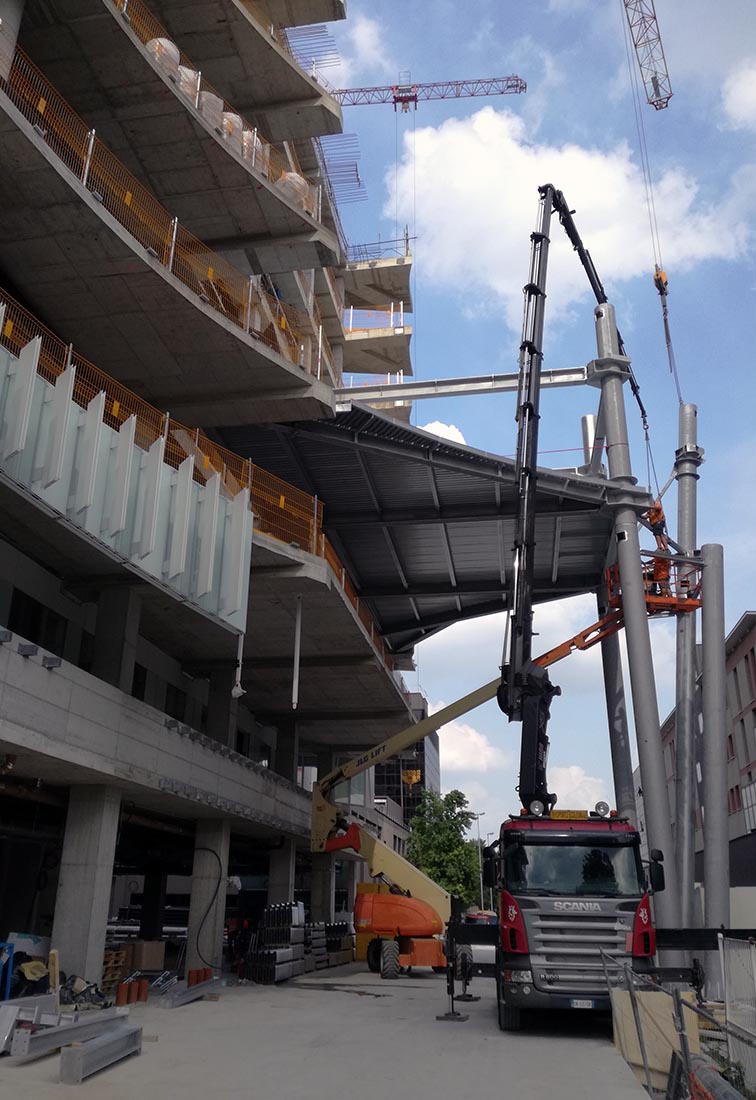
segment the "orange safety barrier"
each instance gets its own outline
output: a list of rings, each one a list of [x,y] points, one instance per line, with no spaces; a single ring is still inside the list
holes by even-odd
[[[305,178],[296,159],[293,170],[285,156],[260,134],[259,130],[244,119],[236,109],[223,98],[172,40],[167,30],[141,0],[112,0],[112,5],[121,15],[154,61],[164,68],[180,93],[201,113],[215,122],[224,139],[258,171],[273,182],[285,181],[292,172],[300,176],[306,186],[301,189],[301,199],[305,210],[313,217],[318,217],[319,201],[318,187]]]
[[[395,303],[390,306],[370,309],[371,310],[350,308],[344,313],[344,325],[345,331],[355,331],[375,329],[387,329],[404,326],[405,322],[403,303]]]
[[[117,431],[132,415],[136,420],[135,441],[144,450],[161,437],[165,437],[164,461],[175,469],[188,457],[194,457],[194,480],[201,484],[217,473],[229,496],[235,496],[240,490],[249,489],[256,530],[323,558],[332,570],[340,587],[353,607],[387,668],[393,670],[393,662],[380,637],[373,618],[359,596],[340,559],[323,531],[323,504],[314,497],[229,450],[214,443],[199,429],[191,429],[164,414],[75,352],[4,291],[0,290],[0,306],[5,306],[0,332],[0,344],[16,356],[27,343],[39,336],[41,343],[38,373],[51,384],[72,364],[75,368],[74,401],[84,409],[98,393],[106,393],[104,422]]]
[[[299,316],[296,311],[262,289],[255,278],[245,276],[179,224],[147,189],[138,182],[101,142],[18,47],[7,79],[0,78],[0,86],[63,163],[126,230],[175,277],[228,320],[296,364],[313,371],[313,361],[306,365],[303,346],[295,321]]]

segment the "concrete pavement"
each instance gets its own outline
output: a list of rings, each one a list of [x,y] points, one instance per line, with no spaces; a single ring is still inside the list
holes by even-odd
[[[463,1100],[467,1097],[578,1100],[636,1100],[646,1094],[611,1043],[611,1023],[581,1014],[542,1021],[521,1034],[503,1034],[497,1029],[493,982],[478,978],[475,991],[482,1001],[464,1007],[471,1017],[466,1024],[437,1023],[434,1015],[446,1011],[445,979],[422,971],[389,984],[366,972],[362,964],[353,964],[274,987],[246,986],[227,989],[218,1002],[201,1002],[168,1011],[152,1003],[132,1009],[132,1019],[143,1024],[145,1035],[158,1038],[144,1043],[143,1053],[88,1080],[76,1094],[104,1100],[179,1100],[253,1100],[327,1100],[358,1095],[361,1100],[385,1100],[393,1095],[413,1100]],[[74,1095],[69,1087],[58,1084],[59,1056],[16,1068],[0,1060],[0,1094],[19,1100],[63,1100]]]

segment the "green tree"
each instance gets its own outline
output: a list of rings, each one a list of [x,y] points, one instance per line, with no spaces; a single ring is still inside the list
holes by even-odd
[[[466,906],[479,900],[479,878],[477,844],[466,839],[465,834],[475,817],[469,810],[467,797],[460,790],[454,790],[443,796],[431,791],[425,791],[416,813],[409,824],[410,833],[407,858],[430,878],[452,894],[458,896]]]

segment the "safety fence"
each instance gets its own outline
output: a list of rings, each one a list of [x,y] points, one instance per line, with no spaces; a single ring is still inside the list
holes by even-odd
[[[651,1096],[664,1097],[668,1100],[750,1100],[755,1094],[750,1088],[742,1063],[732,1055],[732,1040],[737,1029],[715,1006],[706,1005],[692,992],[681,991],[679,981],[666,989],[649,975],[634,971],[629,962],[602,950],[606,980],[610,990],[615,1042],[621,1054]],[[756,1047],[755,1036],[749,1043],[752,1054]]]
[[[259,133],[258,128],[247,122],[241,114],[223,98],[172,40],[165,28],[141,0],[109,0],[110,6],[118,12],[145,49],[149,58],[163,70],[183,97],[204,117],[238,155],[248,161],[250,166],[279,187],[283,195],[314,217],[320,217],[320,188],[305,178],[297,164],[293,171],[287,158]]]
[[[344,328],[346,332],[374,329],[385,329],[403,327],[405,323],[403,302],[392,303],[388,306],[368,310],[351,307],[344,312]]]
[[[262,288],[258,277],[245,277],[222,257],[215,253],[178,223],[147,189],[136,180],[48,82],[25,54],[17,47],[8,76],[0,79],[0,87],[59,159],[139,244],[175,277],[224,318],[297,365],[320,377],[321,363],[309,338],[303,339],[297,324],[302,315]]]
[[[723,977],[726,1017],[730,1029],[728,1033],[728,1047],[731,1061],[741,1067],[744,1085],[756,1095],[756,944],[752,941],[733,939],[720,934],[718,938]]]
[[[393,240],[373,242],[365,244],[350,245],[347,250],[347,258],[349,262],[368,262],[385,258],[405,258],[410,256],[409,234],[405,231],[405,235],[401,238]]]
[[[164,461],[175,469],[188,457],[194,458],[193,477],[201,485],[217,474],[226,493],[231,497],[248,488],[257,530],[324,559],[330,567],[340,588],[355,610],[376,651],[389,671],[393,670],[393,661],[381,638],[372,615],[359,596],[342,563],[323,530],[323,504],[318,499],[213,442],[197,428],[189,428],[157,409],[106,374],[63,342],[4,290],[0,290],[0,308],[4,308],[0,332],[0,344],[16,357],[26,344],[37,337],[41,340],[38,374],[54,385],[62,373],[71,366],[75,367],[74,400],[84,410],[96,395],[105,392],[104,422],[116,431],[133,416],[135,420],[135,443],[146,451],[158,438],[165,437]]]

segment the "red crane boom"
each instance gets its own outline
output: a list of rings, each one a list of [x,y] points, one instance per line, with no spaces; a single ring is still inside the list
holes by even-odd
[[[429,83],[400,83],[390,86],[368,87],[336,90],[330,94],[342,105],[364,105],[384,103],[393,103],[395,111],[398,105],[404,113],[409,111],[411,104],[417,109],[418,101],[439,100],[508,94],[521,94],[527,90],[527,83],[515,74],[506,77]]]
[[[624,0],[627,19],[639,65],[648,103],[658,110],[666,108],[672,95],[671,84],[655,11],[654,0]]]

